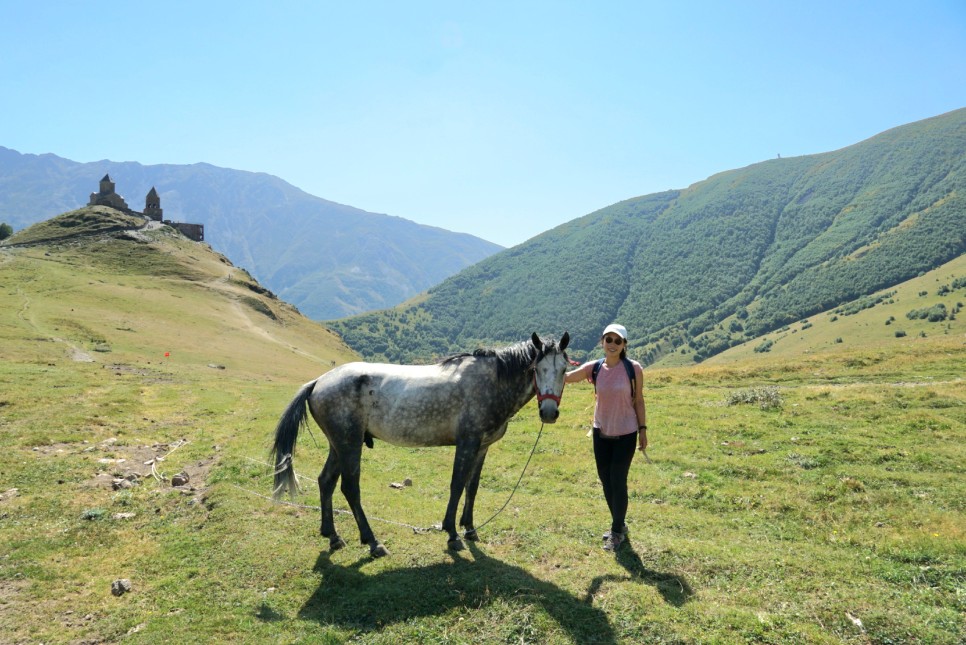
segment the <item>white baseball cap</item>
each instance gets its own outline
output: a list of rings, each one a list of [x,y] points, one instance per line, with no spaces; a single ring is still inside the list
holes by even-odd
[[[615,333],[620,336],[623,340],[627,341],[627,331],[625,327],[621,325],[617,324],[609,324],[604,330],[601,335],[602,337],[609,333]]]

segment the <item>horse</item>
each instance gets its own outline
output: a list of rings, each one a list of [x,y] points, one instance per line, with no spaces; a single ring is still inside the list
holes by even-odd
[[[483,349],[451,356],[429,365],[350,363],[338,367],[303,385],[284,411],[276,427],[272,455],[274,459],[274,495],[277,500],[287,490],[293,495],[298,489],[292,458],[300,426],[307,426],[306,407],[330,443],[328,457],[318,478],[321,506],[321,535],[328,538],[331,552],[347,545],[334,528],[332,497],[339,477],[342,491],[356,520],[361,543],[369,546],[371,557],[388,556],[388,551],[374,535],[360,502],[360,473],[363,444],[371,448],[375,439],[406,447],[431,446],[456,446],[449,496],[442,527],[448,534],[448,547],[455,552],[465,548],[456,528],[456,512],[461,496],[466,493],[460,524],[467,540],[478,540],[472,512],[488,447],[504,436],[510,419],[536,395],[541,422],[554,423],[557,419],[569,360],[565,352],[570,336],[565,332],[559,341],[544,341],[534,332],[531,338],[502,349]]]

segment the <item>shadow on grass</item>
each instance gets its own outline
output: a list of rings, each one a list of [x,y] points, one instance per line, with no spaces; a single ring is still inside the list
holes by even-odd
[[[677,607],[682,606],[690,600],[694,593],[689,583],[682,577],[677,575],[655,571],[646,566],[628,539],[617,552],[616,559],[631,575],[631,580],[640,580],[647,584],[653,585],[666,602]],[[627,577],[612,575],[607,575],[594,578],[589,587],[584,601],[590,603],[604,582],[611,581],[617,582],[626,581]]]
[[[300,618],[352,629],[373,630],[423,617],[441,616],[455,609],[475,610],[496,602],[540,606],[576,642],[616,643],[616,637],[605,612],[552,584],[537,578],[522,568],[509,565],[489,557],[474,543],[468,542],[473,560],[453,555],[453,562],[396,569],[369,576],[361,572],[362,566],[371,560],[367,557],[347,566],[331,563],[328,552],[321,553],[313,570],[323,575],[319,587],[298,613]]]
[[[267,622],[277,622],[285,619],[284,615],[278,612],[263,601],[256,612],[256,617],[261,620]]]

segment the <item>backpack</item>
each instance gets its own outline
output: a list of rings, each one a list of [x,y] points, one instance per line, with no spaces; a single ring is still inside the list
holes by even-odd
[[[630,381],[631,389],[631,396],[633,402],[636,391],[636,379],[633,365],[630,360],[626,358],[622,358],[621,361],[624,366]],[[596,382],[598,374],[605,360],[603,358],[597,360],[594,365],[591,378],[595,388],[595,397],[596,395]]]

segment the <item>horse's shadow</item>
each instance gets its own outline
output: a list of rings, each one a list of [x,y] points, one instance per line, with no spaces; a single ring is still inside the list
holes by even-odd
[[[627,581],[625,576],[602,576],[594,579],[586,595],[581,598],[546,581],[538,579],[523,568],[506,564],[486,555],[475,543],[468,544],[473,560],[454,555],[452,561],[420,567],[403,567],[368,576],[361,572],[362,566],[371,560],[367,557],[345,566],[333,563],[328,552],[320,553],[314,568],[322,577],[319,587],[299,611],[300,618],[362,631],[372,631],[420,617],[441,615],[456,609],[474,610],[499,600],[539,604],[575,642],[615,643],[619,640],[604,611],[593,606],[593,596],[605,581]],[[680,606],[691,596],[690,587],[679,577],[648,570],[627,544],[617,560],[631,573],[631,580],[641,580],[655,585],[667,602]]]

